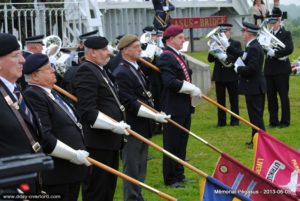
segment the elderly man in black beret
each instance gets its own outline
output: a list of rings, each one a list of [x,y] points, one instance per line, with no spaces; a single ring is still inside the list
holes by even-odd
[[[249,118],[251,123],[264,130],[265,128],[263,118],[265,100],[266,84],[265,78],[262,71],[263,70],[264,54],[262,47],[256,38],[256,36],[260,28],[254,24],[248,23],[244,21],[242,31],[242,37],[246,44],[246,49],[243,51],[233,46],[227,41],[222,41],[223,45],[227,48],[227,53],[234,55],[240,58],[234,63],[234,68],[235,72],[239,75],[239,84],[238,88],[239,94],[245,95],[246,102]],[[246,143],[249,149],[253,147],[253,136],[257,131],[254,129],[252,129],[252,136],[250,141]]]
[[[282,25],[282,11],[277,7],[273,7],[270,23],[272,27],[270,32],[286,46],[283,48],[278,47],[274,48],[269,48],[265,62],[264,73],[266,78],[267,88],[267,98],[269,114],[269,126],[282,128],[290,126],[291,116],[290,111],[289,88],[289,76],[291,72],[291,67],[290,61],[288,56],[293,53],[294,47],[291,33],[285,29]],[[281,118],[279,115],[279,109],[281,106]],[[277,95],[280,99],[280,105],[279,107]]]
[[[162,110],[171,115],[173,120],[177,122],[189,130],[191,123],[191,114],[195,111],[191,103],[191,97],[201,97],[201,90],[193,84],[191,79],[192,71],[189,67],[187,60],[184,57],[179,51],[182,48],[185,41],[183,30],[183,28],[179,26],[171,25],[165,31],[163,35],[163,40],[166,46],[164,51],[159,58],[158,65],[160,67],[163,85],[162,97],[164,97],[162,101]],[[163,138],[164,148],[175,155],[184,160],[186,156],[186,148],[188,140],[188,135],[179,129],[171,125],[166,124],[163,129]],[[176,188],[183,187],[183,182],[187,181],[184,174],[184,170],[183,166],[172,160],[164,156],[163,161],[163,172],[165,185]]]
[[[107,49],[108,42],[106,38],[99,36],[94,36],[86,39],[84,43],[85,47],[85,56],[86,60],[81,64],[75,76],[74,83],[75,94],[78,98],[78,102],[77,106],[83,128],[86,146],[92,158],[93,158],[117,170],[119,165],[119,150],[122,148],[124,141],[123,135],[128,133],[126,129],[130,126],[122,121],[125,117],[124,108],[120,103],[115,83],[110,78],[107,71],[103,67],[109,61],[110,55],[108,48]],[[117,180],[116,176],[98,168],[90,167],[87,181],[83,187],[83,201],[97,201],[101,200],[109,201],[113,200]]]
[[[34,153],[40,151],[39,143],[36,141],[38,137],[38,124],[33,112],[29,106],[26,99],[22,95],[16,84],[17,79],[22,75],[23,64],[25,61],[19,44],[15,36],[4,33],[0,33],[0,109],[1,113],[0,128],[1,132],[0,137],[0,158],[23,154]],[[35,189],[31,186],[30,192],[35,194]]]
[[[171,117],[163,113],[154,113],[137,101],[141,101],[153,107],[153,99],[149,89],[150,86],[148,81],[137,62],[142,50],[140,42],[137,36],[131,34],[127,34],[120,39],[118,47],[120,49],[122,56],[122,60],[114,72],[115,78],[119,88],[119,94],[121,102],[125,105],[126,111],[127,122],[131,125],[132,129],[136,131],[143,136],[147,138],[151,138],[153,131],[153,120],[162,123],[167,123],[166,119]],[[132,136],[126,136],[127,142],[123,150],[123,172],[128,175],[140,181],[144,182],[146,174],[148,147],[146,144]],[[124,188],[124,201],[142,201],[144,200],[142,195],[141,188],[126,181],[124,181],[123,190]]]
[[[56,81],[55,71],[49,62],[48,56],[40,53],[36,53],[27,57],[23,70],[28,86],[24,92],[24,96],[32,107],[35,113],[39,116],[42,127],[42,131],[40,137],[40,141],[43,147],[43,151],[50,154],[53,158],[55,167],[53,170],[47,171],[42,173],[42,189],[50,194],[58,194],[63,196],[62,200],[69,201],[77,201],[80,187],[80,184],[84,179],[86,169],[84,165],[90,165],[86,158],[90,154],[83,149],[85,149],[81,124],[78,121],[78,117],[72,106],[67,102],[56,92],[52,89]]]

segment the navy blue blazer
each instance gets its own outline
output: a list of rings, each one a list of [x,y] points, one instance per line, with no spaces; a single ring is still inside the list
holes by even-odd
[[[285,74],[289,74],[291,73],[290,62],[289,58],[288,58],[284,60],[279,60],[278,58],[284,57],[289,55],[293,52],[294,48],[292,37],[290,32],[286,30],[285,30],[283,26],[276,34],[275,36],[282,42],[287,46],[284,48],[279,48],[275,51],[275,55],[276,56],[272,57],[267,56],[265,63],[265,66],[264,71],[266,76],[273,75]]]
[[[24,154],[29,153],[33,153],[30,142],[17,118],[5,100],[1,93],[0,95],[0,109],[1,113],[0,128],[1,132],[0,137],[0,157],[8,157],[8,156]],[[39,126],[37,122],[36,118],[37,117],[33,116],[34,122],[29,121],[25,114],[20,112],[32,135],[37,140],[39,136]],[[12,101],[16,102],[15,98],[8,89],[0,79],[0,84],[4,89],[10,97]],[[34,115],[33,110],[30,111]],[[27,103],[26,99],[24,97],[25,102]],[[29,108],[30,106],[27,104]]]
[[[76,150],[78,149],[85,150],[83,139],[83,135],[81,130],[76,124],[61,107],[50,98],[43,89],[37,86],[30,85],[29,84],[24,93],[24,96],[33,109],[38,116],[42,125],[42,129],[41,134],[40,141],[43,148],[44,152],[51,153],[54,149],[56,145],[56,141],[59,140],[68,145]],[[54,169],[43,172],[42,176],[43,180],[43,184],[48,185],[67,183],[72,183],[84,180],[84,172],[86,167],[83,165],[77,165],[70,162],[66,160],[53,157],[54,165]],[[77,111],[73,111],[75,115]]]
[[[178,93],[181,88],[185,79],[185,76],[181,66],[180,65],[173,54],[169,53],[162,53],[158,59],[157,65],[161,70],[161,76],[163,85],[162,98],[162,111],[173,116],[184,116],[190,115],[193,111],[194,113],[194,109],[191,105],[191,99],[190,95],[182,93]],[[191,78],[192,74],[192,70],[188,67],[188,62],[185,60],[187,64],[187,70]],[[174,50],[169,47],[164,48],[177,54]]]
[[[255,95],[262,94],[266,92],[266,83],[265,78],[262,71],[263,70],[264,54],[263,49],[257,40],[255,38],[246,48],[245,52],[247,55],[245,59],[244,60],[245,66],[243,67],[238,67],[239,80],[239,84],[238,88],[240,94],[249,95]]]
[[[113,74],[119,89],[119,95],[121,102],[126,108],[126,122],[130,125],[132,129],[145,137],[149,138],[152,136],[153,128],[153,121],[147,118],[139,117],[137,116],[139,109],[142,104],[137,101],[139,100],[149,105],[149,99],[144,92],[143,88],[137,78],[130,69],[134,70],[138,76],[146,82],[143,82],[145,89],[149,91],[150,86],[149,82],[143,74],[141,75],[130,63],[123,59],[122,58],[117,68],[115,69]]]
[[[106,82],[101,75],[100,68],[96,65],[88,61],[84,61],[80,66],[76,73],[73,86],[74,86],[74,92],[78,99],[77,106],[77,110],[80,117],[83,128],[86,146],[90,148],[108,150],[120,150],[123,145],[123,137],[109,130],[91,128],[91,124],[92,126],[96,120],[99,111],[109,116],[117,121],[123,120],[123,114],[114,98],[114,97],[108,86]]]

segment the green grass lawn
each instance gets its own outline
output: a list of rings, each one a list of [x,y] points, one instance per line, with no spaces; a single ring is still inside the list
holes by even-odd
[[[218,148],[232,156],[250,168],[253,162],[253,150],[246,149],[245,142],[250,140],[251,134],[251,128],[241,122],[239,127],[233,127],[229,126],[220,128],[216,128],[217,118],[217,107],[203,100],[196,110],[192,117],[192,126],[191,130],[199,136]],[[162,172],[162,154],[150,147],[149,154],[154,158],[148,162],[147,177],[145,183],[159,190],[169,194],[179,199],[186,201],[194,201],[199,200],[199,186],[198,182],[201,177],[194,172],[186,168],[185,171],[188,178],[196,180],[197,182],[185,184],[185,188],[173,189],[164,186]],[[300,149],[300,128],[299,124],[300,110],[300,95],[298,87],[300,86],[300,77],[295,76],[291,76],[290,85],[291,117],[291,123],[290,127],[282,129],[277,128],[269,129],[267,126],[267,131],[285,143],[297,149]],[[201,170],[210,175],[213,173],[219,155],[208,147],[195,139],[190,137],[187,149],[187,156],[189,163]],[[239,100],[240,116],[248,120],[248,115],[246,110],[244,97],[240,95]],[[165,200],[152,193],[143,189],[144,198],[148,201],[156,201]],[[122,201],[122,180],[118,178],[118,184],[114,201]],[[206,62],[207,52],[203,52],[191,53],[192,56]],[[162,135],[152,137],[152,141],[162,146]],[[292,60],[300,56],[299,46],[295,45],[296,49],[291,58]],[[214,83],[208,95],[212,100],[216,100],[215,95]],[[266,126],[268,125],[268,116],[267,105],[265,105],[264,121]]]

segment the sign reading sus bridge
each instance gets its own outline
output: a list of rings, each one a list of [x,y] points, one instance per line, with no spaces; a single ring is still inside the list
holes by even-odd
[[[207,17],[201,17],[183,18],[172,18],[171,24],[176,25],[182,26],[185,29],[190,29],[190,34],[191,48],[191,52],[195,51],[194,50],[193,39],[193,29],[196,28],[213,28],[217,26],[219,24],[226,23],[227,21],[227,16],[209,16]]]

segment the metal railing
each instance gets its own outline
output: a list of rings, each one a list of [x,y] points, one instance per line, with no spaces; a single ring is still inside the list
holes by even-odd
[[[94,23],[90,15],[96,15],[96,11],[92,14],[92,10],[88,4],[91,0],[86,0],[88,1],[68,2],[60,3],[62,2],[35,3],[37,4],[29,3],[26,4],[22,3],[0,3],[0,31],[14,34],[23,44],[26,37],[42,34],[46,36],[53,35],[57,35],[62,39],[63,47],[69,48],[78,46],[78,36],[85,32],[93,30],[97,28],[101,25],[101,18],[97,19],[98,23]],[[96,10],[100,13],[99,9]]]

